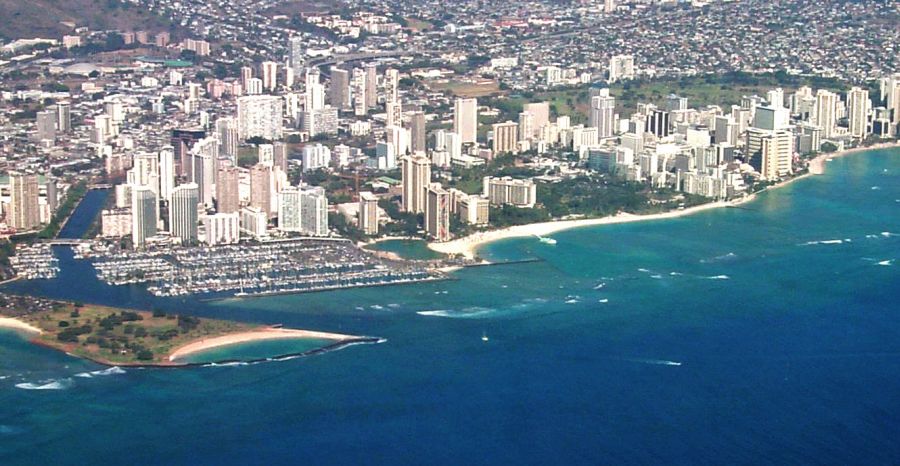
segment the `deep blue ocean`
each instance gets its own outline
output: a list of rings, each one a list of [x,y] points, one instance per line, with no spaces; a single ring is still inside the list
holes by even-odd
[[[540,258],[542,262],[468,269],[456,273],[453,280],[428,284],[214,302],[152,299],[139,287],[110,288],[97,282],[89,265],[60,248],[63,271],[57,280],[13,284],[10,291],[133,307],[161,306],[171,311],[381,337],[386,343],[355,346],[318,356],[244,366],[114,371],[31,345],[9,332],[0,335],[0,464],[449,464],[897,464],[900,458],[900,150],[862,153],[828,162],[828,172],[761,195],[752,203],[671,220],[576,229],[552,235],[559,243],[551,246],[527,237],[490,244],[481,253],[495,259]],[[102,204],[102,191],[81,205],[79,216]]]

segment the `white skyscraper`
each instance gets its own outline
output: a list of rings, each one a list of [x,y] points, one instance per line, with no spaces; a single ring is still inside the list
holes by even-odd
[[[464,98],[456,98],[454,105],[453,132],[461,136],[462,143],[475,143],[477,140],[478,114],[477,100],[474,98],[462,99]]]
[[[862,89],[858,87],[853,87],[848,93],[847,100],[849,129],[852,137],[862,139],[868,135],[868,115],[870,103],[868,90]]]
[[[836,110],[837,111],[838,98],[837,94],[831,92],[823,89],[819,89],[816,94],[815,123],[823,129],[822,137],[829,138],[833,136],[837,120]]]
[[[212,137],[207,137],[198,141],[191,149],[192,174],[191,181],[199,186],[199,195],[200,203],[207,207],[212,207],[213,196],[217,173],[218,149],[218,143],[216,139]]]
[[[305,81],[305,99],[304,106],[306,112],[310,112],[323,109],[325,106],[325,87],[320,81],[320,74],[317,68],[311,68],[307,70]]]
[[[389,102],[399,100],[399,71],[390,67],[389,69],[385,70],[385,100]]]
[[[288,61],[289,65],[294,72],[297,77],[302,73],[305,62],[305,50],[306,48],[302,36],[293,36],[288,39]]]
[[[158,199],[156,194],[150,187],[144,186],[135,186],[131,188],[132,200],[131,204],[132,214],[132,241],[135,248],[138,249],[143,248],[146,243],[146,239],[157,234],[158,208]]]
[[[614,82],[626,79],[633,79],[635,76],[634,59],[634,55],[615,55],[610,59],[609,68],[609,82]]]
[[[323,188],[318,187],[312,188],[301,190],[301,225],[303,233],[312,236],[328,236],[328,202]]]
[[[615,114],[615,98],[609,94],[609,88],[603,88],[598,91],[598,94],[591,98],[591,103],[589,125],[596,128],[598,132],[598,137],[603,138],[610,137],[615,134],[616,125]]]
[[[162,200],[169,201],[175,185],[175,171],[174,148],[171,146],[166,146],[161,149],[159,153],[159,160],[158,164],[159,170],[159,194]]]
[[[133,157],[133,167],[130,171],[129,178],[129,183],[139,186],[144,186],[149,187],[155,194],[160,195],[160,181],[159,158],[157,154],[145,153],[135,153]]]
[[[418,155],[401,158],[402,198],[402,207],[404,211],[414,213],[422,213],[425,209],[425,201],[426,189],[431,182],[431,161],[426,157]]]
[[[287,232],[302,232],[301,211],[302,207],[301,198],[301,192],[299,188],[292,186],[288,186],[279,192],[278,213],[278,229]]]
[[[197,241],[198,219],[199,187],[194,183],[180,185],[173,190],[169,209],[170,219],[170,232],[173,238],[177,238],[182,244],[191,244]]]
[[[245,96],[237,99],[238,136],[242,140],[254,137],[259,137],[270,140],[276,140],[281,138],[283,133],[282,123],[283,115],[283,99],[276,96]]]
[[[331,150],[326,146],[318,143],[313,145],[309,144],[303,147],[301,163],[302,171],[306,172],[328,167],[331,159]]]
[[[367,114],[368,108],[366,77],[366,71],[361,68],[353,68],[350,86],[351,88],[353,109],[356,116],[363,116]]]
[[[277,87],[278,65],[275,62],[268,61],[261,63],[262,74],[263,88],[268,91],[274,91]]]

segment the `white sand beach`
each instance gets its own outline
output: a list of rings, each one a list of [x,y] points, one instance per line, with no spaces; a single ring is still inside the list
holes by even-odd
[[[14,318],[0,317],[0,328],[5,328],[40,334],[44,332],[40,329],[23,321]]]
[[[205,339],[193,342],[176,349],[169,355],[168,360],[173,361],[191,354],[214,348],[250,342],[280,339],[322,339],[338,341],[351,339],[356,337],[340,334],[303,330],[272,328],[264,328],[264,329]]]
[[[485,244],[508,238],[549,235],[563,230],[582,227],[677,218],[712,209],[739,205],[753,200],[758,192],[736,200],[715,202],[684,209],[655,214],[639,215],[625,213],[599,218],[554,221],[514,226],[502,229],[476,233],[462,238],[442,243],[433,242],[428,245],[432,250],[446,254],[461,255],[474,260],[477,248]],[[866,147],[855,148],[840,152],[819,155],[809,162],[809,174],[789,179],[771,186],[765,189],[775,189],[786,185],[810,175],[824,174],[826,160],[854,153],[896,147],[900,147],[900,143],[885,143]]]

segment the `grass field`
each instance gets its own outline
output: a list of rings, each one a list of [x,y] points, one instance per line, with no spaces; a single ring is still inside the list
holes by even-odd
[[[473,83],[475,82],[455,81],[442,81],[426,82],[428,88],[436,92],[447,92],[455,96],[466,98],[477,97],[483,97],[496,94],[500,91],[499,85],[496,81]]]
[[[47,346],[77,356],[103,363],[124,365],[145,364],[166,364],[168,355],[176,348],[197,340],[257,329],[261,326],[227,321],[170,315],[140,311],[133,311],[93,305],[81,305],[60,302],[55,304],[52,310],[29,313],[16,318],[44,330],[34,341]]]
[[[613,84],[610,88],[611,95],[615,96],[617,110],[622,116],[636,111],[637,103],[651,103],[663,106],[668,95],[675,94],[687,98],[690,107],[698,108],[710,105],[720,105],[727,113],[731,105],[740,104],[742,96],[759,95],[764,97],[767,91],[779,87],[788,95],[803,85],[809,85],[814,88],[825,88],[836,91],[844,90],[850,87],[836,81],[809,79],[773,75],[757,76],[742,75],[735,77],[694,77],[675,80],[639,81]],[[505,95],[498,92],[483,102],[501,109],[499,120],[515,119],[525,103],[546,101],[550,103],[552,113],[556,115],[570,115],[573,124],[586,123],[589,111],[590,91],[588,85],[519,95]]]

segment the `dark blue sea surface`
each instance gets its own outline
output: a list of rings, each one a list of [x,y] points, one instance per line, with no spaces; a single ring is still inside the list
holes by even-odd
[[[60,250],[62,272],[58,280],[12,284],[11,291],[135,307],[157,306],[179,312],[386,338],[385,343],[355,346],[312,357],[244,366],[114,371],[28,344],[9,331],[0,334],[0,464],[545,464],[892,464],[900,458],[900,168],[900,150],[862,153],[828,162],[828,172],[766,193],[741,208],[719,209],[677,219],[576,229],[555,234],[556,246],[530,238],[505,240],[487,246],[481,253],[497,259],[540,258],[540,262],[468,269],[455,273],[456,280],[415,285],[214,302],[153,299],[139,287],[109,287],[95,281],[90,265]]]

